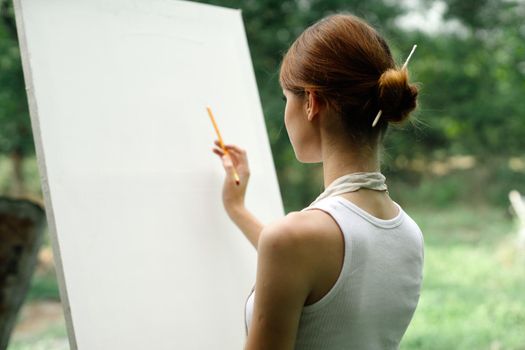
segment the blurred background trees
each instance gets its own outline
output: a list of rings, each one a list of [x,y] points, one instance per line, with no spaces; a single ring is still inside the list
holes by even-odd
[[[324,1],[204,1],[225,6],[242,8],[246,28],[282,193],[287,210],[295,210],[310,202],[322,189],[322,177],[320,164],[300,164],[296,161],[283,125],[284,104],[279,98],[281,91],[278,82],[278,68],[285,51],[302,30],[323,16],[336,11],[349,11],[363,17],[382,32],[390,43],[398,62],[402,64],[413,43],[418,43],[418,48],[409,68],[412,80],[421,83],[420,108],[415,114],[419,122],[390,132],[386,143],[383,167],[395,196],[400,202],[411,204],[421,203],[444,206],[453,201],[462,201],[467,203],[504,205],[507,201],[507,193],[511,188],[525,186],[525,159],[522,152],[525,148],[525,6],[523,1],[462,1],[458,0],[397,2],[389,1]],[[443,20],[429,30],[407,29],[401,20],[410,12],[424,12],[433,8],[441,11]]]
[[[17,197],[26,194],[26,181],[24,177],[23,162],[29,156],[34,155],[34,146],[29,115],[24,81],[17,38],[12,1],[0,0],[0,155],[5,155],[4,162],[9,159],[11,172],[8,180],[4,180],[3,189],[9,194]]]
[[[321,164],[301,164],[296,161],[283,122],[284,102],[280,99],[281,90],[277,80],[281,58],[293,40],[308,26],[327,14],[339,11],[349,11],[364,18],[377,28],[388,39],[398,63],[402,63],[414,42],[419,45],[409,68],[412,81],[421,83],[419,109],[413,114],[417,122],[389,132],[385,146],[383,170],[398,201],[407,204],[447,205],[451,201],[502,205],[506,203],[508,190],[525,186],[525,41],[525,3],[520,0],[448,0],[440,1],[428,0],[396,1],[380,0],[296,0],[248,0],[244,1],[222,0],[205,0],[201,2],[242,9],[247,34],[284,203],[287,211],[296,210],[309,203],[322,189]],[[34,150],[11,1],[0,0],[0,154],[4,155],[0,169],[0,190],[15,195],[29,192],[39,194],[36,166],[24,162],[28,157],[34,162]],[[405,22],[416,15],[425,16],[432,12],[443,18],[439,22],[409,27]]]

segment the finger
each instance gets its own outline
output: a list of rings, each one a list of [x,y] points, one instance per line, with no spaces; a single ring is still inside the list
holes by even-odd
[[[221,144],[219,140],[215,139],[214,142],[214,143],[220,147],[221,147]]]
[[[235,157],[239,158],[243,157],[243,154],[237,150],[236,150],[232,148],[226,148],[226,151],[230,154],[234,155]]]
[[[235,149],[231,148],[227,148],[227,152],[233,156],[231,157],[234,157],[236,161],[247,163],[248,162],[247,158],[247,154],[245,152],[243,153]]]
[[[226,169],[229,169],[233,167],[233,164],[231,158],[227,155],[223,155],[222,158],[223,164]]]
[[[216,147],[216,146],[212,148],[213,150],[224,154],[225,153],[223,149],[219,147]]]
[[[223,152],[225,153],[231,151],[233,152],[233,149],[231,148],[227,148],[224,144],[224,149],[218,140],[215,140],[214,142],[216,146],[217,147]]]
[[[224,144],[224,147],[228,150],[236,151],[237,153],[241,154],[245,154],[246,152],[244,149],[234,144]],[[214,142],[216,144],[220,146],[220,144],[219,140],[215,139]]]
[[[237,166],[240,162],[240,158],[241,156],[235,152],[231,150],[229,150],[225,153],[223,153],[223,155],[227,155],[234,166]]]
[[[244,149],[236,145],[232,144],[225,144],[225,146],[227,149],[231,149],[236,151],[240,153],[240,154],[244,154],[247,152]]]
[[[222,157],[224,154],[222,151],[215,149],[211,150],[220,157]]]
[[[237,163],[242,156],[240,153],[232,149],[227,149],[225,150],[221,148],[219,148],[219,151],[223,153],[221,154],[226,154],[230,155],[234,163]]]

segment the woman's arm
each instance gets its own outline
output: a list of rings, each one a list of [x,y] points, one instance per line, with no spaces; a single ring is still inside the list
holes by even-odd
[[[225,209],[232,221],[235,223],[254,247],[257,251],[258,245],[259,237],[262,230],[264,226],[254,215],[243,206],[238,207]]]
[[[297,333],[302,308],[312,288],[314,271],[316,271],[316,247],[315,242],[307,227],[301,223],[305,219],[296,214],[289,215],[283,218],[267,225],[261,234],[259,242],[254,305],[253,314],[244,350],[293,350]]]
[[[245,195],[250,173],[248,162],[247,153],[244,149],[232,144],[224,144],[228,154],[226,155],[218,140],[215,141],[214,153],[220,157],[226,173],[222,194],[224,207],[228,215],[231,219],[240,229],[255,248],[257,250],[260,233],[263,228],[263,224],[250,212],[246,208],[244,204]],[[233,175],[233,166],[238,173],[240,181],[239,185],[235,184],[235,179]]]

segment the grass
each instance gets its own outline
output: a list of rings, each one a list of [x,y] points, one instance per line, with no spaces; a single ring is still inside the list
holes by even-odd
[[[59,289],[57,284],[56,273],[54,266],[44,266],[40,265],[41,269],[38,269],[33,275],[31,282],[30,288],[26,297],[27,302],[42,300],[53,300],[60,301]],[[44,232],[44,239],[42,244],[43,248],[50,250],[51,245],[48,228]],[[50,256],[50,261],[53,261]]]
[[[515,226],[510,215],[502,209],[492,208],[473,208],[457,206],[442,209],[414,208],[404,208],[418,223],[423,231],[425,242],[425,258],[423,288],[417,310],[400,346],[400,350],[450,350],[525,350],[525,258],[519,254],[514,247]],[[12,343],[8,350],[64,350],[66,333],[64,324],[59,324],[34,337]],[[58,292],[53,274],[34,277],[29,298],[34,301],[40,298],[57,298]]]
[[[67,338],[66,328],[64,322],[52,325],[45,330],[37,333],[29,337],[25,337],[21,339],[13,339],[9,345],[7,350],[70,350]]]
[[[506,216],[504,211],[491,208],[473,210],[459,207],[433,211],[429,210],[414,210],[411,214],[423,230],[425,241],[425,258],[423,287],[417,310],[401,344],[401,349],[413,350],[418,349],[525,349],[525,261],[514,248],[514,223]]]
[[[43,274],[39,275],[34,275],[31,282],[30,289],[26,297],[26,301],[33,301],[46,299],[51,300],[60,300],[59,290],[56,279],[56,275],[54,271],[48,271]]]

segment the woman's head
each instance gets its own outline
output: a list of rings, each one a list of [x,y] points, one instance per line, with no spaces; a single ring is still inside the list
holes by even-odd
[[[285,115],[285,124],[298,159],[305,162],[315,162],[320,161],[321,134],[331,138],[345,139],[349,145],[361,150],[375,150],[390,122],[397,123],[404,121],[415,107],[418,91],[416,86],[409,83],[407,69],[398,69],[386,42],[377,31],[361,19],[351,14],[341,13],[327,16],[306,29],[294,42],[285,54],[281,65],[279,81],[287,100]],[[372,122],[380,109],[383,113],[376,126],[372,128]]]

